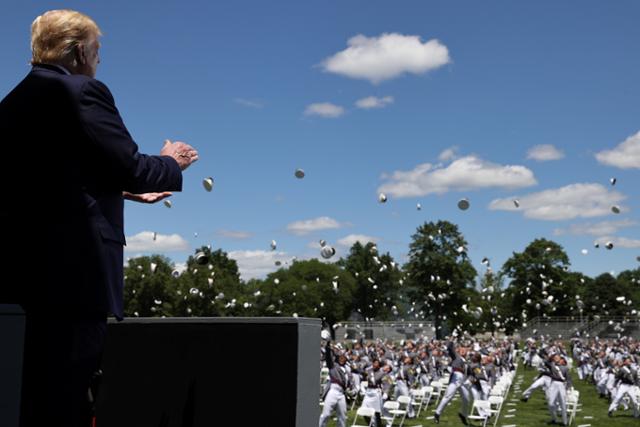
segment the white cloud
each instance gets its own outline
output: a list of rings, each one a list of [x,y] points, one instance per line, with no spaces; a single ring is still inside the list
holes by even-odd
[[[311,241],[306,244],[306,247],[310,249],[320,249],[321,247],[321,246],[318,240],[313,240],[315,241]]]
[[[615,249],[617,247],[626,248],[632,248],[630,249],[640,248],[640,240],[636,239],[632,239],[624,237],[603,236],[595,240],[602,246],[608,242],[613,243]]]
[[[369,80],[372,84],[377,84],[385,80],[396,78],[406,73],[423,74],[431,70],[436,69],[450,62],[449,53],[447,47],[435,39],[423,43],[419,36],[405,35],[394,33],[384,33],[378,37],[369,37],[359,34],[349,39],[347,48],[324,60],[322,64],[325,71],[342,75],[352,78]]]
[[[635,134],[630,136],[624,141],[614,148],[610,150],[605,150],[598,152],[595,156],[598,161],[603,164],[623,169],[640,168],[640,130]]]
[[[187,270],[187,266],[186,262],[179,262],[174,264],[174,270],[178,271],[180,274]]]
[[[457,146],[453,146],[444,150],[439,154],[438,159],[440,161],[445,162],[453,160],[457,155],[458,148]]]
[[[603,216],[611,214],[611,206],[616,205],[627,197],[622,194],[596,183],[576,183],[559,188],[547,190],[519,197],[496,199],[490,203],[489,208],[493,210],[521,211],[527,218],[546,220],[562,220]],[[514,198],[518,199],[520,207],[515,207],[513,202]]]
[[[560,228],[554,230],[554,235],[585,235],[600,236],[613,235],[620,229],[637,225],[637,222],[629,219],[622,219],[624,220],[612,221],[605,221],[594,223],[571,224],[568,228],[564,229]]]
[[[287,230],[292,233],[298,235],[304,235],[316,231],[328,229],[336,229],[342,227],[342,224],[337,221],[336,220],[326,216],[322,216],[314,219],[304,220],[294,222],[287,225]]]
[[[307,106],[305,110],[304,114],[308,116],[318,116],[326,118],[336,118],[342,116],[345,112],[343,107],[330,103],[326,102],[324,103],[314,103]]]
[[[126,238],[127,244],[125,247],[125,251],[130,252],[159,252],[180,251],[189,250],[189,244],[184,238],[177,234],[166,235],[158,234],[157,233],[155,241],[153,238],[154,232],[148,231],[144,231],[132,236]]]
[[[279,260],[280,262],[290,261],[291,258],[285,252],[258,250],[237,250],[228,253],[229,258],[233,259],[237,262],[241,277],[246,280],[263,277],[276,269],[275,262]]]
[[[338,240],[337,243],[342,246],[350,248],[354,244],[359,241],[363,246],[370,242],[375,243],[380,239],[370,236],[359,234],[350,234]]]
[[[242,231],[226,230],[222,229],[217,231],[216,234],[223,237],[227,238],[240,240],[252,238],[253,234],[249,232]]]
[[[370,96],[357,100],[355,104],[358,108],[363,109],[369,109],[382,108],[394,102],[394,98],[391,96],[380,97]]]
[[[234,101],[235,102],[240,105],[247,107],[259,109],[263,108],[264,106],[263,102],[258,100],[254,100],[241,98],[235,98]]]
[[[537,183],[532,171],[523,166],[513,165],[500,165],[485,161],[475,156],[467,156],[455,160],[448,166],[433,165],[428,163],[423,163],[408,171],[396,171],[391,176],[383,175],[388,182],[380,186],[378,191],[397,197],[414,197],[432,194],[442,194],[452,190],[461,191],[488,188],[502,188],[511,189],[531,186]]]
[[[558,160],[564,158],[564,153],[560,150],[554,146],[549,144],[543,144],[534,146],[528,150],[527,154],[527,158],[539,161],[545,161]]]

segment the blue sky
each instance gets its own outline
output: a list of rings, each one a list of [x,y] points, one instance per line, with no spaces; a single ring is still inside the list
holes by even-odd
[[[185,172],[184,191],[172,197],[173,206],[127,204],[126,231],[130,244],[128,256],[161,251],[180,263],[197,246],[211,244],[233,254],[246,278],[275,270],[274,261],[319,256],[318,239],[326,239],[342,255],[357,235],[375,237],[379,247],[404,262],[412,233],[425,221],[448,220],[458,224],[469,242],[468,254],[480,272],[482,257],[490,257],[494,268],[539,236],[561,243],[571,257],[572,268],[590,275],[638,267],[640,251],[638,173],[640,169],[640,54],[640,3],[634,1],[526,2],[426,1],[240,1],[68,2],[4,0],[0,22],[0,96],[4,96],[28,72],[30,22],[45,10],[67,7],[92,15],[104,32],[98,78],[110,87],[122,116],[143,153],[158,153],[164,138],[187,141],[199,149],[201,160]],[[212,193],[205,192],[200,181],[210,175],[216,180]],[[614,250],[592,247],[595,240],[615,242]],[[463,213],[455,204],[461,198],[468,197],[472,207]],[[377,202],[380,190],[389,196],[386,205]],[[305,169],[305,179],[294,178],[295,168]],[[623,211],[616,215],[609,210],[615,203]],[[270,250],[271,239],[279,243],[275,252]]]

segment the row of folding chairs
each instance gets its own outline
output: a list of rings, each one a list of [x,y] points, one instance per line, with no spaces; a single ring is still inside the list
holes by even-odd
[[[396,419],[400,418],[401,420],[398,427],[402,427],[406,418],[408,405],[411,404],[411,398],[407,396],[399,396],[397,401],[389,401],[385,402],[384,407],[390,415],[381,417],[384,422],[389,426],[393,426]],[[356,415],[353,422],[352,427],[371,427],[373,424],[375,415],[375,411],[373,408],[361,407],[356,411]],[[365,423],[369,420],[367,424],[359,424],[359,418],[362,418]],[[403,404],[405,409],[400,409]]]
[[[491,389],[487,400],[474,400],[471,411],[468,417],[469,420],[482,422],[483,427],[486,427],[490,419],[493,418],[493,426],[495,427],[498,420],[515,375],[516,370],[510,371],[502,375]]]
[[[409,411],[409,405],[413,406],[416,416],[419,417],[422,410],[427,408],[432,398],[433,387],[429,386],[411,390],[411,397],[407,396],[398,396],[397,401],[389,400],[383,403],[384,414],[381,418],[387,425],[394,426],[399,419],[398,427],[402,427]],[[367,417],[370,415],[364,415],[369,408],[359,408],[356,414],[353,425],[357,426],[358,416]],[[351,408],[356,404],[355,399]]]
[[[403,425],[408,412],[408,405],[412,405],[415,408],[416,418],[419,418],[422,411],[426,409],[433,400],[436,406],[444,394],[449,382],[449,375],[440,379],[432,381],[429,386],[425,386],[411,390],[411,397],[407,396],[399,396],[397,401],[386,401],[383,405],[389,415],[382,417],[389,425],[393,425],[396,420],[400,419],[399,427]],[[495,426],[505,399],[509,391],[515,375],[515,370],[508,372],[501,376],[492,389],[490,393],[489,399],[485,401],[479,400],[474,401],[474,405],[470,414],[470,419],[483,421],[483,426],[488,422],[489,416],[484,417],[479,415],[481,413],[487,413],[491,416],[495,416],[494,425]],[[357,421],[359,417],[369,417],[369,415],[364,415],[369,408],[359,408],[356,414],[353,426],[358,426]],[[368,383],[364,380],[361,385],[361,395],[363,395]],[[359,399],[355,398],[351,408],[353,410]]]

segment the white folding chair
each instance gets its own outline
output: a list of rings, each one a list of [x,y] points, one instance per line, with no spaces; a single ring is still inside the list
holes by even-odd
[[[425,390],[425,395],[426,403],[422,406],[425,408],[427,408],[433,398],[434,394],[434,390],[432,386],[427,386],[422,388]]]
[[[400,403],[397,401],[386,401],[383,405],[383,413],[381,417],[386,423],[388,425],[393,425],[396,415],[396,411],[400,408]],[[388,413],[391,415],[384,415]]]
[[[411,404],[413,406],[417,408],[416,413],[416,417],[419,417],[421,410],[423,406],[428,406],[431,395],[432,387],[427,386],[420,389],[412,390],[412,394],[413,398]]]
[[[490,408],[490,412],[494,415],[495,415],[493,426],[495,427],[496,424],[501,412],[502,406],[504,402],[504,397],[498,396],[490,396],[488,402],[489,400]]]
[[[366,392],[368,385],[368,381],[364,380],[360,382],[360,387],[357,393],[353,398],[350,410],[352,411],[357,403],[362,401]]]
[[[491,409],[490,404],[488,400],[474,400],[473,403],[471,413],[467,416],[467,420],[482,421],[483,427],[486,427],[489,418],[491,413]]]
[[[576,389],[572,389],[567,392],[567,402],[566,400],[567,411],[569,415],[569,425],[571,425],[574,419],[576,414],[579,401],[579,391],[575,390]]]
[[[436,400],[435,405],[438,405],[439,401],[441,398],[446,388],[440,380],[436,380],[438,381],[434,381],[429,385],[433,388],[432,393],[432,397],[436,395]]]
[[[496,384],[491,390],[490,392],[490,396],[497,396],[504,397],[505,395],[506,390],[500,385]]]
[[[388,411],[396,417],[402,416],[402,419],[400,423],[400,427],[402,427],[407,415],[409,408],[410,403],[411,405],[411,398],[408,396],[399,396],[397,400],[400,407],[394,410]]]
[[[361,407],[356,411],[356,415],[353,422],[352,427],[371,427],[375,420],[375,411],[373,408],[365,407]],[[364,417],[369,418],[369,424],[357,424],[358,417]]]
[[[631,393],[633,396],[631,404],[632,403],[633,405],[633,401],[634,399],[637,404],[638,411],[640,411],[640,386],[637,385],[631,389]]]

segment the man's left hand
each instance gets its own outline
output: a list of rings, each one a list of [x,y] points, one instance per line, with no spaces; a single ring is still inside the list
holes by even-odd
[[[164,199],[171,196],[173,194],[170,192],[158,192],[152,193],[134,194],[127,192],[122,192],[125,199],[141,203],[145,203],[150,204],[155,203]]]

